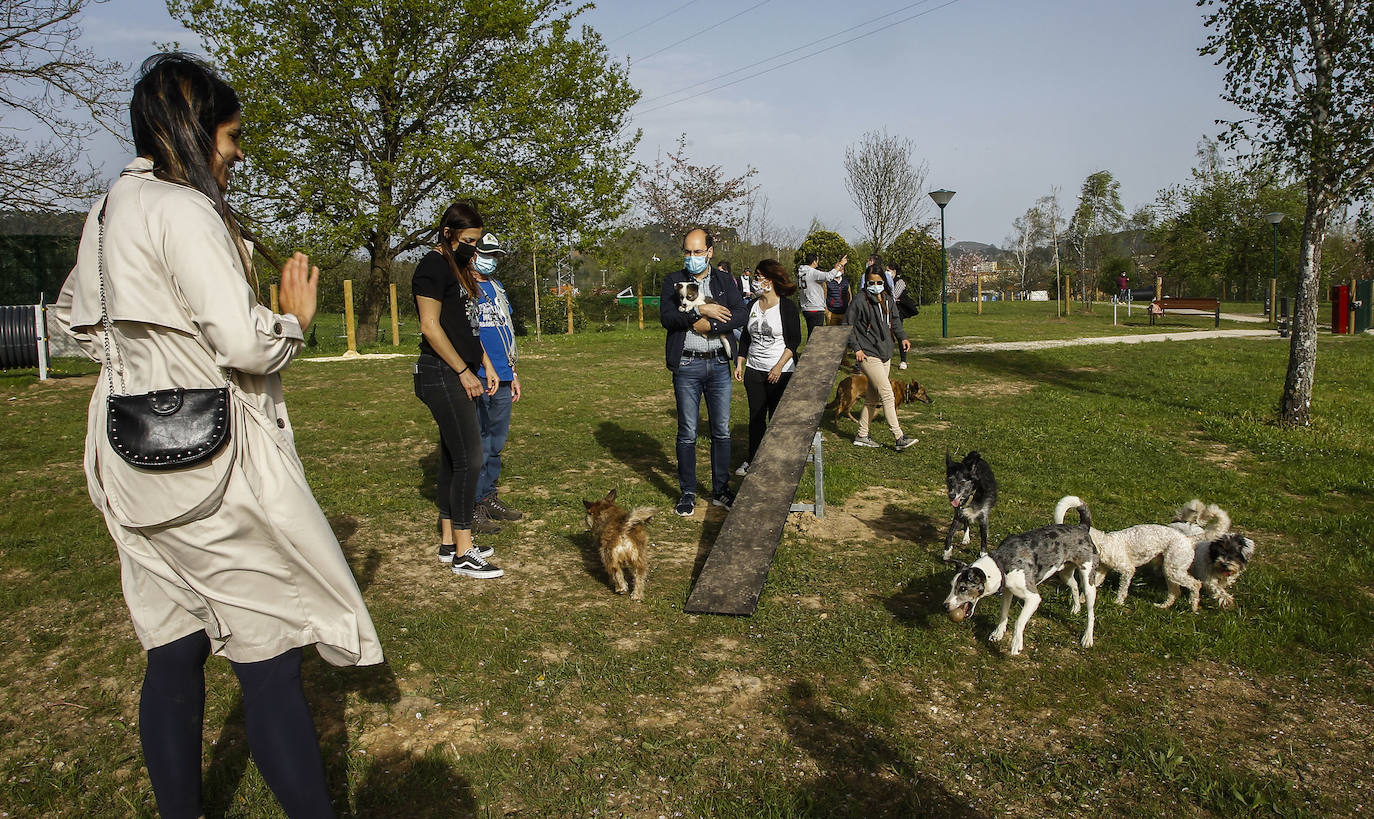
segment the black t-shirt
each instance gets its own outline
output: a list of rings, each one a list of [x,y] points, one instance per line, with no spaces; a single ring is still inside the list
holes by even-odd
[[[483,350],[480,341],[480,331],[476,316],[477,303],[469,297],[442,254],[437,251],[431,251],[423,257],[415,268],[411,285],[413,298],[424,296],[441,302],[440,326],[461,358],[474,372],[481,366]],[[437,355],[423,335],[419,345],[422,354]]]

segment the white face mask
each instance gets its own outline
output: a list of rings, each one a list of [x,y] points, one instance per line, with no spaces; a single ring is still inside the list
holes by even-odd
[[[765,279],[757,279],[753,281],[754,291],[760,294],[767,294],[772,292],[772,287],[770,282]]]
[[[867,292],[874,295],[881,294],[884,290],[884,285],[881,283],[869,283],[866,287]]]

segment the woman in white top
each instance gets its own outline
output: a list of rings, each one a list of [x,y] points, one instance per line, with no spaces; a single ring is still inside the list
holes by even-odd
[[[801,321],[797,305],[789,298],[798,288],[788,280],[785,270],[777,260],[765,259],[757,265],[753,281],[756,298],[750,305],[747,321],[742,331],[734,375],[735,379],[744,383],[749,404],[749,445],[747,458],[736,474],[745,474],[758,449],[770,420],[795,369],[795,361],[801,338]]]

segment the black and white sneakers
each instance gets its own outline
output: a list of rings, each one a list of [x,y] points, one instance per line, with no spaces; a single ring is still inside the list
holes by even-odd
[[[481,554],[481,547],[474,546],[465,553],[452,557],[452,571],[456,574],[482,579],[491,578],[498,578],[504,575],[503,570],[487,562]],[[486,554],[491,555],[489,547]]]

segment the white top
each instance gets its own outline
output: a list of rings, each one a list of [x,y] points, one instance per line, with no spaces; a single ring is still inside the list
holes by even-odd
[[[776,365],[787,348],[784,340],[779,304],[764,310],[761,300],[754,302],[750,309],[747,325],[750,336],[749,354],[746,363],[747,368],[768,372]],[[795,359],[791,359],[783,368],[782,372],[791,372],[795,370]]]

